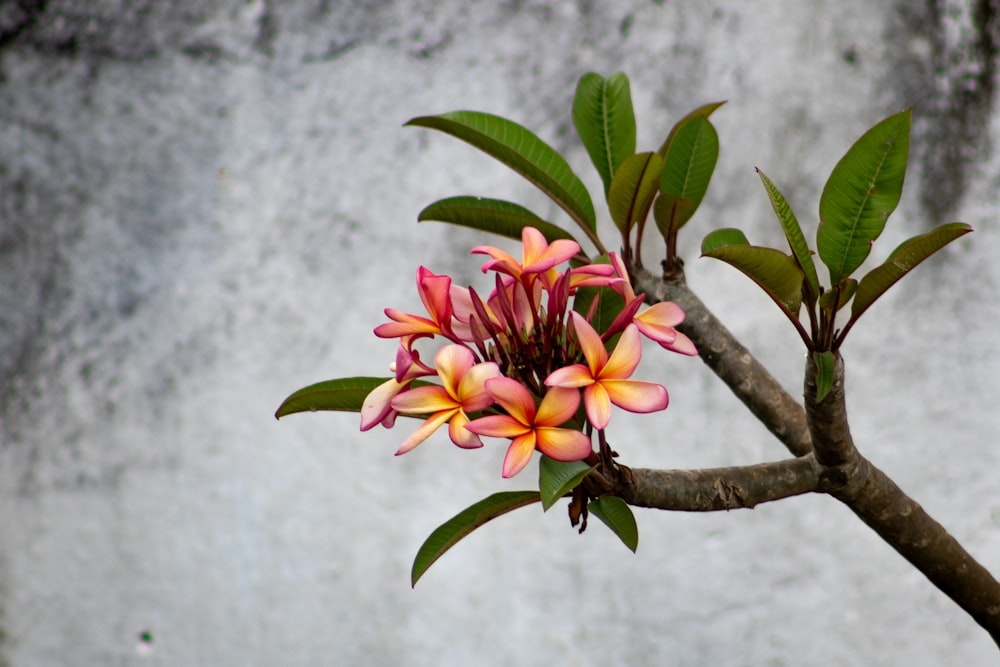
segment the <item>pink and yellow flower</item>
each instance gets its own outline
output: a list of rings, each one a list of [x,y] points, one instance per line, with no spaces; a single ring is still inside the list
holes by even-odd
[[[483,264],[482,272],[492,270],[509,275],[527,285],[531,280],[522,279],[539,274],[547,287],[558,277],[554,267],[576,255],[580,250],[579,244],[574,241],[566,239],[558,239],[549,244],[542,233],[535,228],[526,226],[522,230],[522,259],[519,263],[514,257],[502,250],[491,246],[478,246],[472,249],[472,254],[488,254],[492,259]]]
[[[420,361],[418,352],[409,350],[402,343],[397,350],[396,362],[389,366],[396,376],[388,380],[369,392],[364,401],[361,410],[361,430],[366,431],[380,423],[387,428],[392,428],[399,412],[392,408],[391,402],[398,394],[407,390],[416,378],[435,374],[435,370]]]
[[[420,298],[429,314],[429,318],[410,314],[391,308],[386,308],[384,312],[393,322],[380,325],[373,331],[377,337],[385,338],[404,337],[409,340],[415,337],[443,334],[453,339],[452,325],[453,309],[451,298],[451,277],[444,275],[437,275],[422,266],[417,270],[417,285]]]
[[[610,253],[610,258],[617,274],[623,278],[623,282],[612,285],[625,299],[626,307],[610,328],[614,329],[616,325],[623,326],[625,322],[619,322],[619,318],[625,318],[637,327],[641,333],[667,350],[690,356],[697,355],[697,350],[693,342],[684,334],[674,328],[685,320],[685,312],[673,302],[659,302],[649,307],[641,313],[637,312],[642,300],[634,294],[624,262],[616,253]]]
[[[610,420],[610,407],[612,403],[631,412],[646,413],[664,409],[668,403],[668,395],[665,388],[658,384],[629,379],[641,359],[641,340],[636,325],[630,323],[624,330],[613,352],[609,356],[600,336],[584,317],[575,312],[570,312],[576,337],[587,364],[576,364],[553,371],[545,380],[546,385],[555,388],[583,388],[584,402],[588,419],[596,429],[605,429]]]
[[[580,400],[579,391],[555,387],[548,390],[537,407],[531,395],[525,387],[515,380],[503,376],[485,381],[486,389],[495,401],[507,411],[507,415],[492,415],[473,420],[467,424],[467,429],[480,435],[508,438],[512,440],[505,457],[501,474],[505,478],[512,477],[524,469],[536,449],[553,459],[561,461],[573,461],[585,459],[592,451],[590,439],[577,429],[559,428],[573,417],[579,405]]]
[[[484,387],[485,382],[500,375],[499,367],[493,362],[475,363],[475,357],[469,349],[461,345],[451,344],[441,349],[435,357],[435,366],[442,384],[416,387],[395,396],[391,401],[391,408],[402,413],[430,415],[421,426],[402,443],[396,454],[406,453],[420,444],[445,423],[449,423],[449,436],[456,445],[465,448],[481,447],[482,443],[477,434],[467,429],[468,413],[482,410],[493,404],[494,400]]]

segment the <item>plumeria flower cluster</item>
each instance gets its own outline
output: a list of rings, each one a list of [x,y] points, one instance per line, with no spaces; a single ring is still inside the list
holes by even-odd
[[[396,455],[411,451],[446,423],[451,441],[463,449],[483,446],[480,436],[507,438],[511,441],[502,468],[502,477],[511,477],[525,468],[535,450],[557,461],[587,460],[593,454],[591,435],[595,429],[601,434],[611,421],[611,405],[642,414],[667,408],[668,392],[659,384],[630,379],[641,358],[641,335],[652,339],[668,350],[687,355],[697,354],[694,344],[674,327],[682,322],[685,314],[675,303],[661,302],[641,311],[643,296],[634,294],[624,262],[612,252],[609,264],[586,264],[559,271],[559,266],[580,255],[579,244],[560,238],[549,244],[539,230],[526,226],[522,232],[523,251],[520,261],[497,247],[479,246],[471,252],[488,256],[482,272],[494,274],[494,289],[485,297],[421,266],[417,272],[417,290],[428,315],[415,315],[388,308],[384,311],[391,321],[375,328],[377,337],[400,339],[395,361],[391,366],[395,376],[369,393],[361,410],[361,430],[367,430],[379,424],[392,428],[398,414],[425,417],[423,424],[403,441]],[[593,324],[600,297],[594,299],[585,315],[570,307],[579,289],[585,287],[610,288],[625,300],[621,312],[602,333]],[[427,338],[448,341],[435,352],[432,364],[423,360],[415,343]],[[425,381],[436,376],[439,384]]]

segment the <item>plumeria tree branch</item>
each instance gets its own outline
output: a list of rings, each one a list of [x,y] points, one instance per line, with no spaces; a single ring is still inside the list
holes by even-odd
[[[752,465],[695,470],[630,469],[631,481],[620,484],[612,491],[630,505],[663,510],[701,512],[746,508],[750,509],[759,504],[816,491],[820,488],[822,469],[811,454],[802,457]]]
[[[894,483],[888,476],[860,454],[854,445],[848,424],[845,400],[843,359],[838,356],[831,389],[822,401],[815,400],[817,369],[812,361],[808,364],[805,383],[806,413],[813,433],[816,459],[824,463],[822,490],[844,503],[895,550],[976,620],[1000,646],[1000,583],[958,543],[952,535]]]
[[[854,444],[847,419],[844,389],[844,363],[837,354],[831,389],[822,400],[817,400],[817,366],[811,357],[807,367],[804,410],[715,317],[685,283],[682,273],[658,280],[646,270],[633,268],[635,289],[646,293],[649,303],[669,299],[683,308],[688,318],[677,328],[694,341],[703,360],[792,452],[807,450],[808,454],[792,460],[748,466],[707,470],[632,470],[633,485],[624,484],[614,492],[632,505],[668,510],[707,511],[738,508],[809,492],[824,492],[843,502],[887,543],[974,618],[1000,646],[1000,585],[988,570],[975,560],[949,532],[895,484],[891,478],[861,455]]]

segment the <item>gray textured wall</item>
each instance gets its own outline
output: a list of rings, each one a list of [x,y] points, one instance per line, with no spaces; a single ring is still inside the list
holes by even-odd
[[[824,177],[854,138],[883,116],[911,105],[915,115],[911,170],[902,205],[875,254],[881,259],[901,239],[944,220],[963,219],[977,229],[878,304],[851,336],[846,352],[856,442],[994,571],[1000,571],[996,353],[1000,160],[994,155],[997,23],[993,2],[512,2],[144,1],[10,0],[0,3],[0,665],[621,664],[732,665],[987,664],[996,651],[986,635],[833,500],[805,497],[746,512],[699,516],[640,512],[641,549],[634,557],[597,525],[578,537],[560,510],[511,514],[458,547],[409,590],[409,562],[423,538],[440,522],[492,490],[521,488],[531,480],[500,481],[501,445],[463,453],[440,438],[399,459],[391,456],[408,425],[361,435],[351,415],[298,416],[276,423],[270,415],[287,392],[321,378],[382,372],[393,347],[370,336],[384,306],[416,307],[412,278],[418,263],[473,283],[480,262],[463,255],[479,236],[413,221],[423,204],[456,193],[516,199],[557,220],[556,210],[514,176],[453,139],[399,126],[411,116],[463,108],[489,110],[521,121],[566,154],[596,193],[598,186],[570,124],[569,107],[576,79],[587,70],[630,73],[642,147],[654,147],[673,121],[698,103],[730,100],[714,117],[723,148],[713,187],[686,240],[691,284],[796,393],[803,363],[800,345],[771,304],[728,267],[695,260],[698,239],[714,225],[743,226],[755,242],[777,244],[780,236],[751,167],[764,168],[810,226]],[[616,418],[618,448],[632,465],[710,466],[779,458],[784,452],[698,363],[648,352],[644,375],[664,379],[673,400],[668,412],[643,419]]]

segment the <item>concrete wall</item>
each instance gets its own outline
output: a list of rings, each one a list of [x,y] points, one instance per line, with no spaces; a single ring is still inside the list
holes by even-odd
[[[699,103],[730,100],[714,117],[723,148],[713,186],[685,241],[691,285],[795,393],[799,391],[803,350],[775,308],[734,270],[696,258],[699,239],[715,226],[742,226],[755,242],[778,244],[781,238],[752,167],[765,169],[811,228],[824,177],[854,139],[883,116],[911,105],[915,114],[911,169],[903,202],[874,255],[880,261],[899,240],[945,220],[962,219],[977,229],[881,301],[855,330],[846,350],[855,441],[993,571],[1000,571],[997,420],[998,216],[993,2],[497,2],[59,1],[26,1],[0,6],[0,665],[497,665],[620,664],[726,665],[987,664],[996,648],[985,634],[834,500],[810,496],[742,512],[698,516],[640,511],[641,548],[634,557],[598,525],[577,536],[560,510],[515,512],[458,545],[411,591],[408,568],[419,543],[442,521],[489,492],[532,485],[533,473],[500,481],[501,444],[466,453],[438,438],[400,459],[391,456],[410,424],[361,435],[355,415],[270,416],[288,392],[322,378],[384,372],[394,348],[370,335],[384,307],[416,308],[413,274],[419,263],[475,283],[480,262],[464,254],[483,237],[413,220],[422,206],[445,195],[480,194],[522,201],[557,222],[558,212],[519,178],[453,139],[400,125],[412,116],[470,107],[511,116],[564,152],[596,193],[599,187],[569,120],[573,88],[582,72],[630,73],[642,147],[654,148],[675,120]],[[650,351],[642,374],[665,382],[673,400],[666,413],[634,420],[616,414],[616,444],[627,464],[666,467],[723,465],[781,458],[785,452],[698,363]]]

